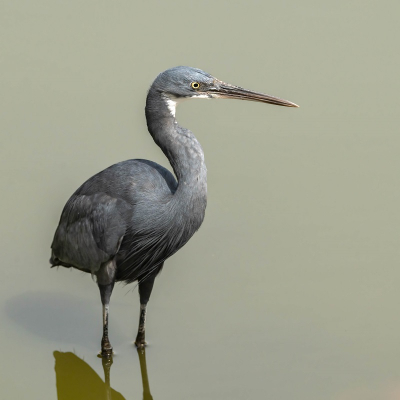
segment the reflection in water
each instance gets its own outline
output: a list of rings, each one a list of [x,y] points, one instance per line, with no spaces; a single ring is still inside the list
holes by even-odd
[[[147,372],[146,357],[145,352],[145,348],[141,348],[143,349],[137,349],[139,357],[141,372],[143,388],[143,400],[153,400],[153,398],[150,392],[149,382]]]
[[[125,400],[125,398],[118,392],[111,388],[110,383],[110,372],[113,361],[112,357],[110,358],[102,358],[102,362],[105,379],[104,383],[99,376],[86,362],[70,352],[63,353],[56,350],[53,354],[55,358],[55,366],[57,393],[58,400]],[[143,387],[143,400],[153,400],[150,390],[147,372],[145,349],[138,350]]]

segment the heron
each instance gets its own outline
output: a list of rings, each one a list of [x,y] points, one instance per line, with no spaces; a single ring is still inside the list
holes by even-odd
[[[298,107],[295,103],[269,95],[249,90],[226,83],[197,68],[179,66],[166,70],[158,75],[148,91],[145,109],[148,130],[154,141],[161,149],[172,167],[174,174],[159,164],[145,159],[133,159],[117,163],[91,177],[76,190],[65,205],[51,246],[50,265],[77,269],[91,274],[97,282],[102,303],[103,333],[101,343],[101,356],[108,357],[114,352],[109,339],[108,327],[109,303],[115,282],[137,283],[140,301],[139,324],[135,342],[138,349],[146,346],[145,335],[146,311],[156,277],[163,268],[164,262],[186,244],[203,222],[207,201],[207,172],[202,147],[192,132],[178,124],[175,116],[177,104],[182,100],[201,98],[207,99],[222,98],[248,100],[289,107]]]

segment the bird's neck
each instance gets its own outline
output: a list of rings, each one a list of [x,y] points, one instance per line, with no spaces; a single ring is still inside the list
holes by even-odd
[[[147,97],[146,108],[146,114],[148,129],[155,142],[161,149],[168,159],[173,169],[178,181],[178,188],[175,194],[193,197],[206,197],[206,167],[204,161],[204,154],[201,145],[193,134],[188,130],[180,126],[175,119],[175,109],[176,101],[151,88]]]

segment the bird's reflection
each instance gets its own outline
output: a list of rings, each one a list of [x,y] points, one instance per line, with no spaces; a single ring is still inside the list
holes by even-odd
[[[110,372],[113,361],[112,357],[110,358],[101,358],[104,372],[104,382],[96,372],[83,360],[71,352],[62,352],[56,351],[53,353],[55,360],[55,366],[57,393],[58,400],[125,400],[125,396],[110,387]],[[143,400],[153,400],[150,390],[147,372],[145,349],[138,351],[143,387]]]
[[[153,400],[153,398],[150,392],[149,381],[147,371],[146,359],[145,348],[140,349],[138,348],[137,350],[138,352],[141,371],[143,390],[143,400]]]

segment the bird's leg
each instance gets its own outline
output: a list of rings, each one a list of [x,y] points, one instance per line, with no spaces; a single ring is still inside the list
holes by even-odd
[[[108,333],[108,324],[109,306],[109,302],[103,302],[103,334],[101,342],[101,352],[102,356],[106,357],[110,357],[112,355],[112,351],[113,349],[109,340]],[[106,293],[107,291],[108,287],[101,287],[101,285],[99,285],[100,291],[102,291],[102,288]],[[112,290],[111,288],[110,291]]]
[[[115,281],[115,275],[116,269],[115,265],[113,261],[107,263],[102,265],[97,275],[97,281],[100,292],[101,299],[103,308],[103,334],[101,344],[101,355],[104,357],[110,357],[112,354],[112,350],[113,350],[108,337],[108,325],[109,305],[110,299],[114,285]]]
[[[145,340],[145,330],[146,310],[147,304],[149,300],[151,294],[155,279],[158,273],[162,269],[162,264],[159,268],[150,275],[146,277],[141,281],[139,280],[140,307],[139,325],[137,335],[135,343],[138,348],[143,348],[147,344]]]
[[[140,302],[140,310],[139,323],[138,330],[136,338],[135,343],[138,348],[143,348],[147,344],[145,340],[145,331],[146,311],[147,305],[152,289],[154,282],[155,276],[149,277],[144,281],[139,284]]]
[[[141,302],[140,309],[140,313],[138,330],[136,338],[135,343],[138,348],[142,348],[147,344],[145,340],[145,330],[146,310],[147,304],[142,304]]]

